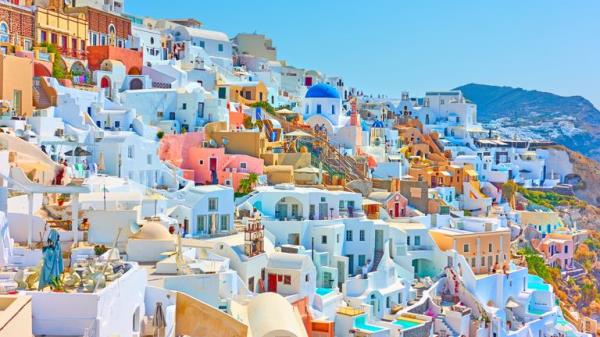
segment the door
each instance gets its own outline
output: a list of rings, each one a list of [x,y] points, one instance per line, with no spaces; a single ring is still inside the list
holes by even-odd
[[[310,220],[314,220],[315,216],[315,206],[314,204],[310,204],[309,209],[309,218]]]
[[[333,281],[332,276],[330,272],[324,272],[323,275],[323,287],[330,288],[334,287],[333,286]]]
[[[328,211],[328,204],[326,203],[320,203],[319,206],[319,219],[322,220],[327,219]]]
[[[378,251],[382,251],[383,249],[383,230],[376,230],[375,233],[375,250]]]
[[[287,211],[288,207],[287,204],[281,204],[281,203],[277,205],[277,212],[279,220],[283,220],[288,217],[288,215]]]
[[[210,158],[209,161],[209,170],[214,171],[216,171],[217,167],[217,158]]]
[[[354,256],[352,255],[347,255],[348,259],[348,271],[350,275],[353,275],[354,273]]]
[[[399,209],[400,207],[399,203],[395,203],[394,206],[394,215],[395,217],[399,217],[400,211]]]
[[[268,276],[268,291],[271,292],[277,292],[277,276],[278,275],[269,273]]]

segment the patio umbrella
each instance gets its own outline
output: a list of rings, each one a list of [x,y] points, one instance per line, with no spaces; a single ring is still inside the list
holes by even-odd
[[[164,337],[165,335],[165,331],[166,323],[164,311],[162,307],[162,302],[157,302],[156,305],[152,323],[153,327],[155,328],[153,336],[156,337]]]
[[[102,152],[101,151],[98,158],[98,162],[97,165],[98,171],[103,171],[105,170],[105,166],[104,153]]]
[[[63,271],[63,264],[59,232],[55,229],[51,229],[47,241],[47,245],[43,249],[43,264],[39,281],[38,289],[41,290],[55,278],[60,277]]]
[[[84,149],[79,146],[77,146],[74,150],[70,150],[65,152],[65,156],[84,157],[91,156],[91,152],[88,151]]]
[[[296,130],[285,134],[286,137],[313,137],[312,135],[300,130]]]

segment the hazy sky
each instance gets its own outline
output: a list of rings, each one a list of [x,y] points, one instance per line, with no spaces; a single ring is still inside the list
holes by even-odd
[[[392,0],[247,0],[243,1],[225,0],[171,0],[165,1],[127,0],[125,6],[127,13],[160,18],[174,18],[193,17],[204,23],[204,28],[223,31],[232,37],[239,32],[261,32],[272,38],[280,58],[295,66],[320,70],[329,75],[343,75],[347,84],[358,87],[369,93],[383,93],[397,98],[404,89],[414,95],[421,95],[427,90],[446,90],[469,82],[513,86],[552,92],[561,95],[583,95],[600,108],[600,1],[510,0],[494,1],[468,0],[420,0],[416,1]]]

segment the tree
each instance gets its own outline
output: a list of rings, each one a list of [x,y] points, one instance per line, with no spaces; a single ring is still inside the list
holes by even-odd
[[[244,195],[250,193],[255,186],[258,181],[258,175],[255,173],[250,173],[247,178],[241,179],[239,183],[238,190],[237,190],[239,193]]]
[[[502,193],[505,200],[510,204],[511,208],[515,209],[515,195],[518,189],[518,185],[512,180],[508,181],[502,185]]]
[[[62,79],[66,78],[67,70],[64,62],[60,53],[55,45],[45,42],[40,45],[46,48],[47,52],[54,55],[52,67],[52,76],[57,79]]]
[[[160,130],[159,130],[156,135],[159,140],[161,140],[164,136],[164,131]]]

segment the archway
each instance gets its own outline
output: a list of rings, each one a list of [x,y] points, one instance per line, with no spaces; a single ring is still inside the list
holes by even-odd
[[[131,90],[138,90],[143,89],[143,84],[142,80],[138,78],[135,78],[130,81],[129,88]]]
[[[275,205],[275,217],[280,220],[293,219],[299,218],[303,216],[302,209],[302,203],[297,199],[293,197],[282,197]]]
[[[110,88],[110,78],[106,76],[105,76],[101,79],[100,86],[100,87],[104,89],[105,88]]]
[[[47,67],[40,63],[36,62],[34,64],[34,76],[37,77],[51,77],[52,75],[51,70]]]

